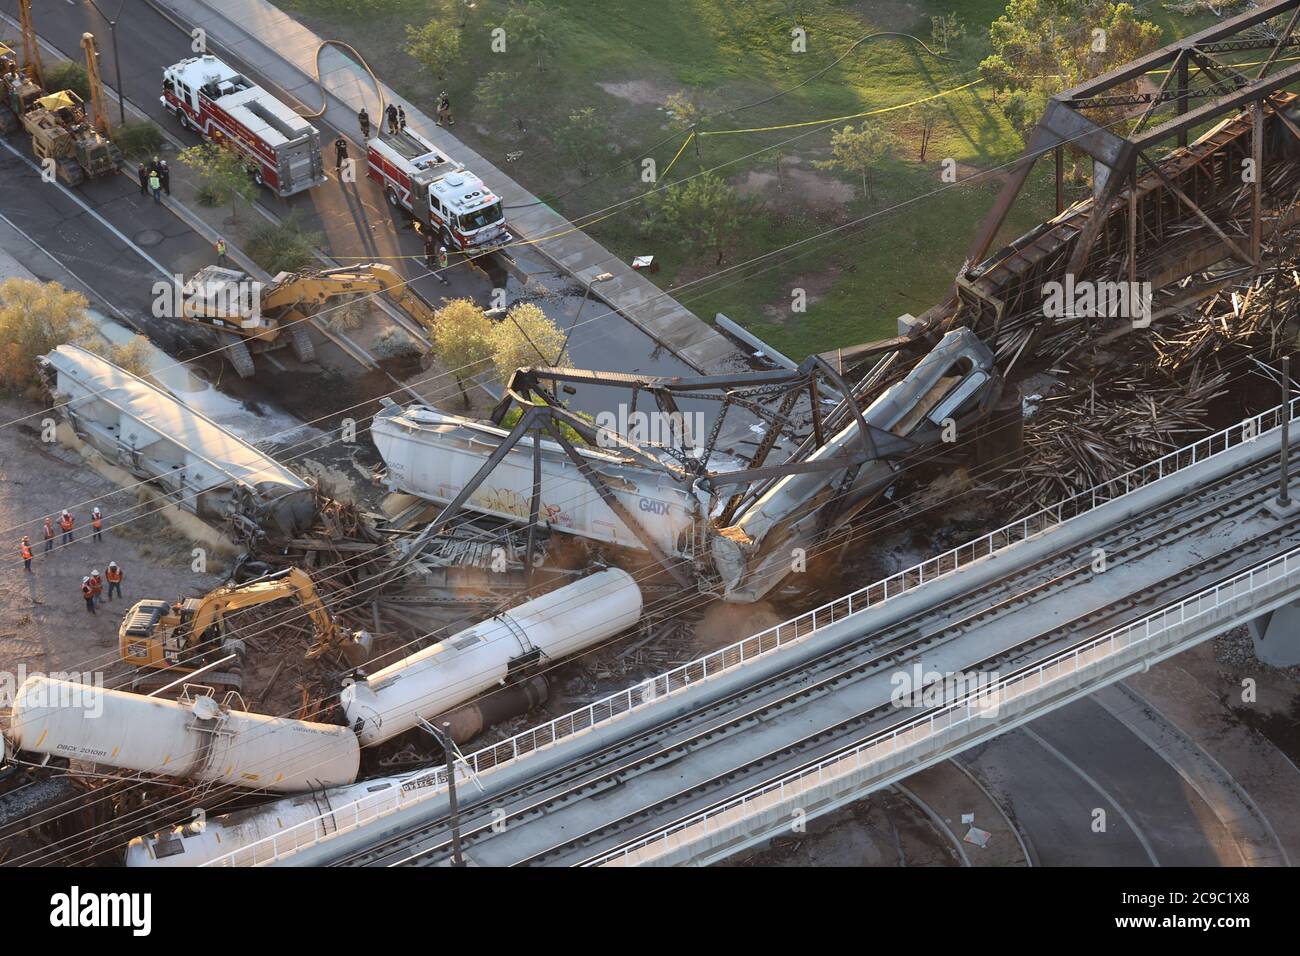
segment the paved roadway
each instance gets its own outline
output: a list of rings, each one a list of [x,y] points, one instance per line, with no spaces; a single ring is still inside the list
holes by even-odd
[[[1087,697],[970,750],[959,759],[976,773],[1017,825],[1041,866],[1240,866],[1243,860],[1229,833],[1206,801],[1165,761],[1092,699]],[[1105,811],[1105,831],[1094,831],[1094,812]]]
[[[405,218],[390,209],[378,187],[364,176],[345,191],[333,176],[331,144],[340,132],[322,120],[312,120],[321,131],[331,182],[285,200],[264,191],[261,203],[278,217],[295,210],[309,228],[324,235],[323,250],[339,261],[383,260],[398,269],[413,285],[430,302],[446,297],[471,297],[486,307],[491,301],[492,285],[482,273],[461,267],[448,271],[449,287],[428,276],[422,260],[423,244]],[[570,341],[571,366],[663,375],[692,375],[694,371],[628,322],[596,301],[581,305],[581,293],[545,297],[536,301],[563,328],[570,326],[581,307],[584,326]],[[189,38],[145,0],[109,0],[111,8],[122,2],[117,41],[122,63],[121,81],[129,102],[140,108],[175,138],[186,144],[197,143],[159,103],[161,68],[190,55]],[[101,68],[105,83],[115,90],[118,73],[107,25],[84,0],[52,0],[33,13],[39,35],[67,55],[80,62],[80,36],[87,30],[95,33],[101,48]],[[508,301],[533,296],[544,287],[575,289],[575,285],[558,275],[539,256],[520,254],[519,267],[538,279],[526,288],[513,276],[506,286]],[[275,94],[293,104],[293,98],[242,63],[234,63]],[[599,411],[596,397],[577,396],[574,405],[585,411]],[[341,131],[351,140],[350,156],[364,156],[354,128]],[[0,11],[16,20],[18,0],[0,0]],[[0,23],[0,37],[13,38],[17,33],[9,23]],[[109,93],[111,115],[118,116],[115,94]],[[11,142],[25,148],[25,137],[16,133]],[[298,109],[304,113],[316,108],[314,103]]]

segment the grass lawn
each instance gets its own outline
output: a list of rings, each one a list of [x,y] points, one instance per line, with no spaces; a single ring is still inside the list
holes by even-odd
[[[900,313],[920,313],[944,296],[1000,183],[996,170],[1017,158],[1023,142],[981,85],[938,99],[941,115],[923,163],[919,161],[920,122],[914,106],[874,116],[900,138],[901,150],[878,171],[872,196],[864,196],[858,179],[814,165],[829,156],[830,125],[836,117],[908,103],[972,81],[987,50],[987,26],[1004,11],[1005,0],[742,0],[545,0],[557,46],[542,68],[518,43],[494,54],[490,34],[508,7],[502,0],[480,0],[466,13],[460,61],[439,80],[401,51],[406,25],[426,23],[435,7],[429,0],[282,0],[282,5],[320,33],[352,42],[391,86],[429,111],[440,88],[450,91],[460,137],[499,165],[512,152],[511,175],[573,220],[643,194],[642,161],[649,156],[664,171],[686,138],[661,106],[671,93],[688,93],[705,113],[699,151],[688,146],[661,184],[714,167],[753,204],[721,264],[643,234],[644,207],[639,201],[589,227],[590,234],[622,258],[653,253],[661,264],[654,280],[706,320],[722,311],[794,358],[893,334]],[[556,134],[571,112],[592,107],[606,128],[592,176],[584,177]],[[911,40],[890,36],[854,43],[874,31],[910,32],[931,45],[930,15],[956,10],[968,32],[944,57],[932,56]],[[1050,214],[1049,164],[1043,164],[1008,226],[1011,236]],[[480,109],[473,92],[479,79],[492,71],[518,75],[512,102],[499,114]],[[1141,0],[1136,5],[1171,34],[1184,34],[1216,19],[1208,13],[1188,19]],[[955,159],[962,176],[989,169],[978,183],[944,187],[939,163]],[[791,51],[794,9],[807,35],[807,52]],[[790,308],[793,288],[806,289],[808,310],[798,315]],[[730,131],[807,124],[761,132]],[[770,252],[818,235],[785,252]]]

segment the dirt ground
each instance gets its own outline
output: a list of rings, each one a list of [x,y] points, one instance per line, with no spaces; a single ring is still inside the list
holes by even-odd
[[[893,791],[883,791],[859,801],[807,823],[806,832],[775,838],[767,847],[734,857],[718,866],[798,867],[819,866],[851,867],[956,866],[961,864],[948,838],[938,832],[934,825],[915,804]]]
[[[39,418],[0,427],[0,533],[3,537],[5,559],[0,574],[0,673],[5,679],[3,689],[15,688],[25,674],[75,671],[101,675],[108,688],[121,682],[128,669],[117,660],[117,632],[123,609],[143,598],[177,599],[206,592],[221,581],[219,575],[191,570],[191,544],[156,518],[138,518],[116,530],[111,527],[136,505],[134,492],[124,492],[89,468],[74,451],[40,441]],[[80,591],[81,579],[93,569],[103,570],[112,559],[124,570],[123,600],[102,604],[95,616],[87,613]],[[42,517],[67,507],[77,519],[74,544],[43,554]],[[0,401],[0,426],[39,410],[28,402]],[[31,535],[35,557],[32,574],[24,572],[17,544],[24,533]],[[90,509],[97,504],[105,515],[104,541],[93,542],[89,533]],[[13,700],[4,699],[0,706],[8,708]]]

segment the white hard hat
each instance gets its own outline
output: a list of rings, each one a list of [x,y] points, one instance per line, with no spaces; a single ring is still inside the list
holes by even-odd
[[[98,576],[100,575],[100,571],[98,569],[94,569],[93,571],[92,569],[92,576]]]
[[[93,510],[93,513],[98,514],[100,513],[100,509],[96,506]]]
[[[62,515],[68,515],[71,513],[66,509],[62,510]]]
[[[83,584],[89,583],[90,579],[88,576],[87,577],[83,577]]]
[[[109,568],[116,568],[117,566],[116,562],[115,561],[111,561],[108,565]]]

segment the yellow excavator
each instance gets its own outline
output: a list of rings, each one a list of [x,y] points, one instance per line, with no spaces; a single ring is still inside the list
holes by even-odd
[[[309,661],[330,650],[340,650],[352,665],[363,663],[371,645],[367,631],[349,632],[339,627],[331,618],[307,572],[292,567],[241,583],[220,587],[203,596],[174,604],[161,600],[140,600],[125,615],[119,630],[120,655],[124,663],[168,672],[152,682],[161,684],[234,655],[232,660],[201,676],[202,682],[240,689],[244,645],[235,631],[227,632],[225,617],[233,612],[287,598],[296,598],[317,633],[305,656]],[[298,614],[286,615],[285,620],[297,619]]]
[[[0,44],[0,82],[3,94],[0,98],[0,134],[8,135],[16,131],[21,125],[21,118],[43,94],[43,73],[38,44],[31,17],[31,0],[19,0],[19,16],[23,42],[23,63],[20,68],[16,52],[4,44]]]
[[[81,45],[85,51],[90,94],[97,111],[95,123],[90,121],[81,98],[69,89],[39,97],[21,115],[21,121],[31,137],[33,152],[40,161],[51,163],[59,180],[69,186],[79,185],[84,179],[107,175],[116,171],[121,160],[121,152],[108,136],[108,123],[104,108],[104,98],[93,34],[84,33]]]
[[[314,345],[306,329],[310,319],[328,304],[340,304],[349,297],[385,293],[393,303],[429,328],[433,322],[434,309],[415,294],[392,267],[378,262],[312,272],[281,272],[269,283],[260,283],[241,271],[213,265],[202,268],[181,288],[180,319],[215,330],[226,339],[224,353],[241,378],[254,375],[253,352],[267,351],[290,343],[300,362],[315,361]]]

